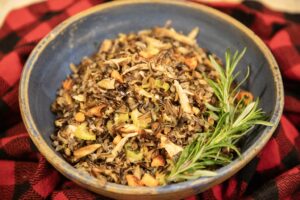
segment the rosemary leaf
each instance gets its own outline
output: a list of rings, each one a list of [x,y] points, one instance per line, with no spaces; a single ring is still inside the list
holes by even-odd
[[[255,125],[273,126],[273,124],[264,120],[265,118],[263,111],[258,107],[259,103],[258,99],[249,103],[248,105],[244,105],[241,100],[237,102],[236,101],[237,92],[241,84],[248,78],[250,69],[248,68],[246,76],[235,88],[232,85],[238,74],[234,72],[239,62],[245,53],[246,49],[244,49],[240,54],[237,50],[232,57],[230,50],[227,50],[225,54],[225,69],[210,55],[210,59],[213,66],[219,74],[220,79],[216,81],[206,78],[209,85],[213,88],[214,94],[219,99],[219,105],[217,106],[209,104],[205,104],[208,110],[216,115],[217,123],[213,131],[205,133],[199,133],[198,137],[190,144],[186,146],[179,157],[170,173],[166,179],[169,182],[178,182],[178,181],[194,179],[205,176],[212,176],[216,175],[215,168],[226,165],[232,161],[236,156],[240,156],[240,152],[236,144],[243,136],[251,131]]]

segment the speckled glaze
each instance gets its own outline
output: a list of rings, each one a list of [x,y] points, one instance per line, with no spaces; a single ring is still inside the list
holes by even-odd
[[[273,133],[280,119],[283,107],[283,90],[281,76],[277,64],[269,50],[265,45],[254,33],[234,19],[214,9],[201,5],[187,2],[154,0],[150,1],[140,0],[136,1],[119,1],[99,5],[76,15],[63,22],[47,35],[35,48],[27,61],[22,74],[19,93],[19,99],[22,116],[27,129],[33,141],[39,150],[54,167],[69,179],[90,190],[108,197],[120,199],[178,199],[201,192],[229,178],[243,167],[262,149]],[[272,127],[259,127],[242,141],[242,156],[226,166],[218,170],[218,175],[214,177],[205,177],[190,181],[164,186],[152,188],[146,187],[132,187],[111,183],[101,186],[94,177],[82,172],[78,171],[69,164],[52,148],[49,136],[54,130],[53,122],[54,116],[50,111],[50,104],[54,100],[56,92],[61,82],[70,72],[68,65],[72,62],[78,63],[83,56],[90,55],[97,50],[99,43],[105,38],[114,38],[120,31],[125,33],[164,24],[169,19],[173,21],[173,27],[186,33],[196,26],[200,27],[200,33],[197,39],[201,46],[222,57],[226,48],[240,49],[247,47],[246,55],[242,60],[238,70],[245,75],[246,63],[251,65],[251,74],[247,83],[242,86],[261,99],[261,106],[270,118],[271,122],[276,124]]]

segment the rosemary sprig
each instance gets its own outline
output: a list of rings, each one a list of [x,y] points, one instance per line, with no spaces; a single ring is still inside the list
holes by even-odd
[[[207,108],[219,117],[215,128],[212,132],[199,133],[198,137],[190,144],[185,147],[167,178],[167,182],[175,182],[192,179],[204,176],[212,176],[216,175],[215,168],[219,166],[223,166],[229,163],[234,159],[235,155],[240,155],[240,152],[236,145],[240,138],[246,134],[256,125],[272,126],[272,124],[264,120],[265,118],[263,111],[258,107],[259,101],[258,99],[246,105],[242,104],[243,99],[236,103],[236,96],[240,86],[247,78],[249,74],[249,68],[246,76],[234,89],[232,85],[239,73],[234,73],[237,65],[240,60],[245,53],[246,49],[244,49],[240,54],[237,50],[232,57],[230,50],[227,50],[225,54],[225,61],[226,59],[225,69],[210,55],[210,60],[213,66],[219,74],[220,78],[217,82],[207,78],[208,83],[213,89],[215,95],[219,101],[219,105],[215,107],[207,103]]]

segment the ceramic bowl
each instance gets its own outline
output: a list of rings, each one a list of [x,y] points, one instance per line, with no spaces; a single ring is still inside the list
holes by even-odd
[[[39,150],[54,167],[69,179],[90,190],[108,197],[122,199],[177,199],[199,193],[229,178],[243,167],[262,149],[273,133],[280,119],[283,106],[283,90],[281,76],[277,64],[268,48],[255,34],[243,25],[229,16],[211,8],[198,4],[185,2],[156,0],[152,1],[138,0],[140,1],[118,1],[99,5],[78,14],[66,20],[49,33],[35,48],[27,61],[23,71],[20,84],[19,97],[20,106],[23,119],[31,138]],[[242,86],[252,92],[255,96],[260,98],[260,105],[274,125],[273,127],[258,127],[241,142],[242,156],[228,165],[217,170],[217,175],[213,177],[205,177],[194,180],[158,187],[132,187],[111,183],[101,186],[94,177],[77,170],[64,160],[62,156],[54,150],[51,144],[50,135],[54,130],[53,122],[55,117],[50,110],[50,106],[62,81],[70,72],[69,63],[79,63],[82,57],[90,55],[94,53],[103,39],[116,37],[119,32],[126,33],[164,24],[168,20],[172,20],[172,26],[186,34],[197,25],[200,29],[200,33],[197,39],[198,43],[203,47],[223,58],[224,52],[228,48],[240,50],[247,46],[247,51],[238,68],[241,73],[240,79],[245,75],[247,65],[251,65],[251,73],[248,81]]]

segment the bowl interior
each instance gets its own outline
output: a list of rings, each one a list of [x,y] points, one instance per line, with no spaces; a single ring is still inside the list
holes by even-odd
[[[118,33],[127,33],[157,26],[163,26],[167,20],[171,20],[174,28],[186,34],[196,26],[200,28],[200,33],[197,39],[199,45],[216,54],[224,60],[224,53],[227,48],[234,50],[241,50],[247,46],[247,52],[236,70],[240,71],[239,81],[246,75],[247,64],[251,69],[251,73],[249,78],[243,86],[246,89],[251,91],[255,96],[260,98],[260,105],[267,115],[271,116],[276,103],[276,88],[273,76],[266,57],[256,43],[243,32],[235,26],[219,17],[210,14],[206,12],[202,12],[195,8],[169,4],[146,3],[148,4],[130,4],[117,6],[92,13],[83,17],[76,21],[71,23],[54,37],[49,36],[47,47],[42,49],[35,61],[28,61],[27,66],[33,64],[28,82],[28,88],[25,95],[28,95],[28,99],[30,111],[33,121],[42,137],[52,149],[50,137],[54,130],[53,122],[55,117],[50,110],[50,106],[55,98],[57,89],[60,87],[62,81],[70,73],[69,64],[72,63],[78,64],[82,57],[90,55],[97,51],[99,45],[104,38],[115,38]],[[245,139],[241,143],[243,151],[247,150],[255,141],[262,137],[262,130],[256,130]],[[58,33],[54,32],[54,36]]]
[[[172,26],[177,30],[181,31],[186,34],[196,26],[200,28],[200,33],[197,39],[198,43],[203,47],[224,59],[224,53],[227,48],[234,50],[241,50],[247,46],[246,54],[240,63],[237,70],[242,73],[238,78],[240,81],[246,74],[247,65],[251,66],[251,73],[249,78],[243,86],[246,89],[251,91],[255,96],[260,98],[261,106],[266,113],[270,115],[275,105],[275,88],[273,78],[269,67],[265,57],[261,51],[248,37],[233,26],[224,22],[218,18],[191,8],[160,4],[153,3],[146,6],[142,4],[122,6],[122,9],[118,7],[95,13],[73,23],[69,26],[49,43],[47,48],[43,50],[36,62],[32,70],[28,88],[28,95],[31,113],[37,128],[49,145],[51,142],[49,136],[54,131],[53,120],[56,118],[50,110],[50,106],[55,98],[57,89],[59,88],[62,81],[70,73],[69,64],[72,63],[78,64],[82,57],[90,55],[97,51],[99,44],[106,38],[114,38],[120,33],[127,33],[160,25],[161,27],[168,20],[172,20]],[[246,145],[242,144],[245,149],[254,142],[259,134],[258,130],[255,134],[250,134]]]

